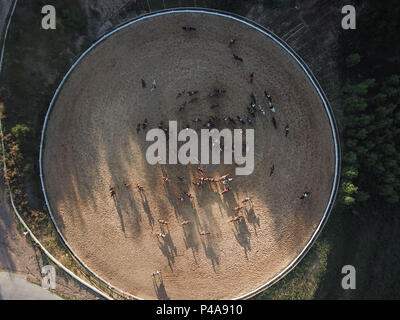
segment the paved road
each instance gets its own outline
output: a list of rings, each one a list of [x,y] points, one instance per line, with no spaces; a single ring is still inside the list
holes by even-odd
[[[37,285],[31,283],[26,280],[26,276],[16,274],[7,272],[0,272],[0,300],[62,300],[60,297],[48,291]]]

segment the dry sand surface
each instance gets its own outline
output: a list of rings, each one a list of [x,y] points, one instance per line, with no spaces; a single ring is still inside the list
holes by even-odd
[[[244,294],[264,284],[278,274],[298,256],[314,233],[324,214],[332,187],[335,161],[332,133],[322,101],[299,65],[280,47],[266,36],[244,24],[225,18],[201,13],[178,13],[155,17],[138,22],[116,33],[100,44],[81,61],[63,86],[50,116],[46,133],[43,158],[45,184],[50,205],[58,225],[71,247],[88,266],[112,284],[137,296],[148,299],[230,299]],[[255,121],[255,171],[249,176],[235,176],[235,165],[205,166],[207,177],[217,177],[227,173],[233,177],[231,192],[221,196],[222,185],[209,183],[199,189],[192,184],[200,174],[195,165],[148,165],[144,153],[151,143],[145,141],[145,132],[136,133],[135,126],[148,118],[149,128],[157,127],[160,121],[177,120],[180,129],[188,124],[195,129],[192,119],[199,116],[203,125],[210,116],[247,116],[251,91],[268,114],[265,118],[258,112]],[[253,202],[244,204],[243,221],[239,223],[228,222],[235,214],[234,209],[248,195]],[[263,91],[271,93],[276,110],[275,116],[278,128],[274,129]],[[178,112],[179,105],[191,99],[187,93],[177,99],[177,92],[198,90],[198,101],[187,105],[184,111]],[[180,204],[176,196],[187,190],[195,197]],[[224,97],[211,98],[207,95],[216,88],[226,89]],[[252,128],[250,125],[228,125],[221,120],[216,127]],[[188,24],[196,27],[197,31],[185,32],[181,27]],[[299,196],[306,190],[311,192],[310,198],[300,201]],[[115,203],[109,194],[110,184],[116,189]],[[161,270],[162,278],[153,279],[151,275],[154,270]],[[243,58],[243,63],[233,60],[232,52]],[[166,228],[158,223],[160,218],[169,221]],[[230,38],[238,40],[232,48],[227,45]],[[141,194],[135,187],[138,182],[146,191]],[[156,79],[157,89],[151,93],[151,82]],[[163,240],[156,237],[159,231],[167,234]],[[252,85],[248,79],[251,72],[256,74]],[[183,220],[192,220],[189,226],[181,227]],[[289,136],[285,137],[285,124],[290,126]],[[172,181],[163,183],[162,175],[167,175]],[[203,229],[212,233],[207,236],[199,235]],[[273,175],[269,176],[272,163],[276,166]],[[147,87],[142,89],[141,78],[147,82]],[[219,103],[219,108],[209,109],[213,103]],[[184,176],[185,182],[179,182],[176,176]],[[131,184],[131,190],[126,190],[124,182]]]

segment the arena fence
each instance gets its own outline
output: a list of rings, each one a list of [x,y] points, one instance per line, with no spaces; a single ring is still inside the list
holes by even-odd
[[[75,68],[83,58],[99,44],[117,32],[135,23],[158,16],[177,13],[200,13],[218,16],[234,20],[243,23],[267,36],[289,53],[302,69],[309,79],[318,93],[322,101],[330,123],[334,143],[335,155],[335,169],[331,192],[327,206],[322,219],[305,247],[295,259],[283,270],[277,275],[266,283],[252,291],[233,299],[248,299],[258,294],[278,281],[293,269],[302,259],[307,253],[315,242],[326,222],[334,205],[339,185],[339,181],[341,168],[341,149],[337,125],[333,111],[320,85],[309,68],[301,58],[286,43],[264,27],[239,15],[219,10],[200,8],[174,8],[154,12],[142,15],[117,26],[107,33],[102,36],[96,41],[78,58],[65,75],[57,88],[48,108],[45,118],[41,136],[39,162],[41,185],[48,211],[55,228],[63,242],[70,252],[82,266],[96,278],[105,284],[111,289],[125,296],[135,299],[141,299],[114,286],[106,281],[100,276],[90,269],[76,254],[65,239],[56,222],[50,205],[48,201],[44,180],[42,162],[43,151],[46,131],[48,121],[55,102],[63,85]]]

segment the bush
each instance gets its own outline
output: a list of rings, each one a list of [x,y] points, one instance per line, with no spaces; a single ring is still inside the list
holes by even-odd
[[[353,183],[349,182],[344,182],[342,186],[342,190],[347,194],[353,194],[357,193],[358,189],[358,187],[356,187]]]
[[[63,22],[63,24],[66,28],[71,29],[75,31],[82,32],[86,29],[87,23],[87,18],[85,14],[79,6],[80,5],[76,5],[62,10],[61,15]]]
[[[345,154],[344,159],[343,159],[345,163],[351,164],[355,164],[357,160],[357,155],[353,152],[349,152]]]
[[[343,202],[345,205],[349,205],[349,206],[355,203],[355,198],[354,198],[350,196],[346,196],[343,198]]]
[[[30,130],[28,126],[24,124],[18,124],[11,129],[11,132],[16,138],[19,142],[23,141],[28,134]]]
[[[361,202],[365,202],[366,201],[370,198],[370,195],[368,193],[361,191],[359,193],[358,191],[357,197],[357,201]]]
[[[350,179],[353,178],[357,177],[358,175],[358,170],[353,167],[348,167],[350,168],[344,168],[343,173],[344,176]]]

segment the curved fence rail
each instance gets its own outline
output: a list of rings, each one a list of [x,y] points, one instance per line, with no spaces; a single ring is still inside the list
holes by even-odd
[[[310,80],[323,102],[330,123],[335,149],[335,170],[330,197],[324,214],[318,226],[305,247],[297,257],[281,272],[268,282],[252,291],[233,299],[247,299],[252,297],[274,284],[294,268],[302,259],[307,253],[315,242],[325,224],[334,205],[339,184],[341,155],[341,149],[336,121],[331,107],[320,85],[311,71],[305,63],[286,43],[264,27],[241,16],[223,11],[203,8],[173,8],[150,13],[137,17],[127,22],[117,26],[107,33],[102,36],[96,41],[78,58],[65,75],[57,88],[48,108],[43,125],[41,136],[39,162],[41,185],[48,211],[55,228],[63,242],[75,259],[96,278],[107,285],[111,289],[125,296],[135,299],[141,299],[114,286],[106,281],[89,268],[77,255],[70,246],[61,232],[56,222],[50,205],[48,201],[44,180],[42,162],[43,151],[45,139],[45,135],[48,121],[55,102],[62,87],[69,76],[82,59],[100,43],[120,30],[125,28],[137,22],[157,16],[184,12],[189,13],[199,13],[215,15],[234,20],[243,23],[267,36],[289,53],[300,66]]]
[[[5,45],[8,32],[11,22],[13,14],[14,14],[17,3],[17,0],[15,0],[13,4],[9,14],[6,16],[6,21],[8,16],[8,22],[7,22],[4,34],[1,52],[0,55],[0,72],[1,74],[5,49]],[[0,37],[2,36],[0,33]]]

